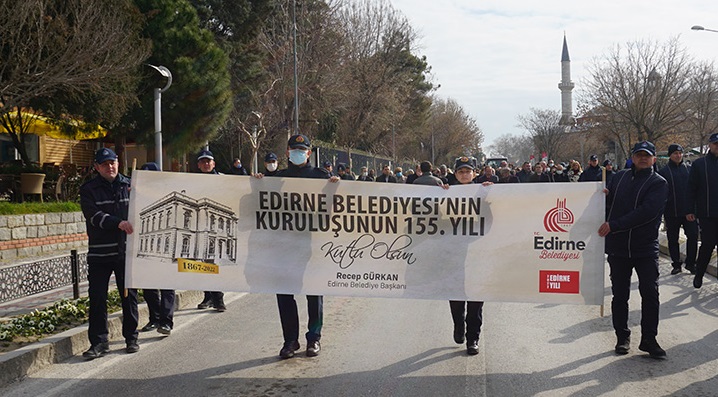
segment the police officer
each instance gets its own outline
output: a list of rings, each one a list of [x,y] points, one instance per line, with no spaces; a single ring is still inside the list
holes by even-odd
[[[689,209],[686,218],[690,221],[699,220],[700,228],[701,244],[696,262],[696,272],[693,284],[695,288],[702,288],[703,278],[714,249],[718,241],[718,183],[715,182],[718,178],[718,133],[713,133],[709,139],[709,152],[702,158],[695,160],[691,166],[688,183],[688,196]]]
[[[332,182],[340,181],[339,177],[330,175],[328,170],[324,168],[315,168],[310,163],[310,157],[312,152],[309,138],[301,134],[290,136],[288,143],[287,154],[289,161],[288,168],[278,171],[274,176],[290,178],[303,178],[328,179]],[[299,322],[297,305],[293,295],[287,294],[277,294],[277,300],[283,334],[284,342],[279,354],[282,359],[294,357],[295,353],[300,347],[299,340]],[[318,355],[321,349],[320,341],[323,318],[323,297],[307,295],[308,317],[308,331],[305,336],[307,341],[306,355],[311,358]],[[263,174],[257,174],[256,177],[261,178]]]
[[[127,353],[134,353],[139,350],[137,329],[138,321],[137,291],[133,289],[125,290],[124,286],[125,272],[126,236],[134,231],[128,219],[130,179],[118,173],[118,158],[113,150],[104,148],[96,151],[94,168],[99,173],[96,177],[83,184],[80,190],[81,206],[85,218],[89,240],[89,248],[87,256],[90,305],[88,335],[91,346],[82,356],[88,359],[94,359],[109,352],[107,309],[108,283],[114,271],[117,286],[121,293],[123,321],[122,334],[125,340]]]
[[[224,295],[223,292],[217,291],[204,291],[204,297],[202,302],[196,307],[199,309],[205,309],[209,307],[214,307],[219,312],[223,312],[227,310],[223,300]],[[212,152],[208,150],[203,150],[198,153],[197,161],[199,172],[205,174],[211,174],[220,175],[220,174],[215,167],[216,166]]]
[[[143,295],[148,307],[149,317],[149,321],[141,330],[141,332],[146,332],[154,330],[165,335],[170,335],[173,328],[173,316],[175,308],[175,290],[161,289],[163,290],[151,289],[143,289]],[[141,166],[140,170],[160,171],[158,164],[154,162],[149,162]]]
[[[484,302],[478,301],[449,301],[454,327],[453,335],[455,343],[463,344],[466,339],[467,355],[475,355],[479,353],[478,342],[482,324],[482,311]],[[472,157],[461,157],[456,159],[454,169],[455,181],[450,183],[453,185],[470,184],[477,181],[475,169],[476,167],[476,159]],[[490,181],[484,181],[488,184],[494,183]]]
[[[602,181],[602,168],[598,164],[598,158],[596,154],[592,154],[589,159],[588,166],[581,174],[579,177],[578,182],[585,182]]]
[[[608,255],[613,297],[611,305],[613,326],[617,335],[616,354],[622,355],[629,353],[631,332],[628,326],[628,302],[631,286],[631,278],[634,267],[638,276],[640,294],[642,299],[641,338],[639,349],[648,353],[652,358],[662,358],[667,355],[656,340],[659,318],[658,261],[658,231],[668,192],[666,180],[653,170],[655,160],[655,146],[650,142],[644,141],[636,144],[632,151],[632,167],[616,173],[606,191],[606,222],[602,224],[598,230],[599,236],[606,238],[605,251]]]
[[[679,233],[682,226],[687,239],[686,246],[686,258],[685,263],[686,267],[691,273],[695,273],[695,264],[698,246],[698,227],[696,221],[688,221],[686,217],[688,206],[687,196],[689,168],[683,161],[683,148],[677,144],[671,144],[668,148],[669,163],[658,172],[667,180],[669,189],[664,216],[668,246],[673,268],[670,274],[679,274],[682,270],[682,264],[679,246]]]
[[[265,170],[264,175],[268,176],[272,176],[276,174],[278,167],[278,159],[275,153],[271,152],[266,154],[264,160],[264,164]]]

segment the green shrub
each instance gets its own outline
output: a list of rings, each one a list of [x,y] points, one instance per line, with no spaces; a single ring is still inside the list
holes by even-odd
[[[0,201],[0,215],[14,215],[40,213],[67,212],[75,212],[81,210],[79,204],[75,202],[48,202],[44,203],[38,202],[13,203]]]

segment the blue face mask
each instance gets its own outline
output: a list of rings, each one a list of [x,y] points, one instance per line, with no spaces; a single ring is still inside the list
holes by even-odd
[[[298,165],[296,166],[303,165],[307,160],[307,153],[305,150],[299,149],[289,150],[289,161],[293,164]]]
[[[396,176],[401,178],[402,176],[402,172],[398,172],[397,171]]]

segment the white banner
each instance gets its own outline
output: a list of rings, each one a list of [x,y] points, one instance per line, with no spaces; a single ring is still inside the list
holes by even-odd
[[[596,233],[604,218],[604,196],[601,183],[538,183],[452,186],[447,190],[431,186],[308,179],[266,177],[262,179],[236,176],[139,171],[133,172],[129,219],[135,230],[128,238],[127,273],[128,287],[378,297],[589,304],[604,304],[604,240]]]

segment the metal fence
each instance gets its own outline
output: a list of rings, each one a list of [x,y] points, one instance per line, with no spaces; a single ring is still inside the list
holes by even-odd
[[[393,169],[398,166],[403,167],[404,171],[413,168],[413,164],[402,162],[397,163],[386,157],[374,155],[366,154],[360,151],[356,151],[348,152],[344,150],[331,148],[327,148],[319,146],[314,148],[314,152],[318,154],[316,163],[318,167],[325,161],[329,161],[333,164],[335,168],[338,163],[343,163],[350,167],[353,173],[357,174],[362,166],[368,169],[374,169],[377,174],[381,174],[381,167],[388,164]]]
[[[75,285],[76,295],[80,294],[78,290],[79,281],[87,278],[87,253],[77,254],[77,250],[73,250],[70,255],[38,261],[31,263],[12,265],[0,268],[0,303],[32,295],[70,285]]]

